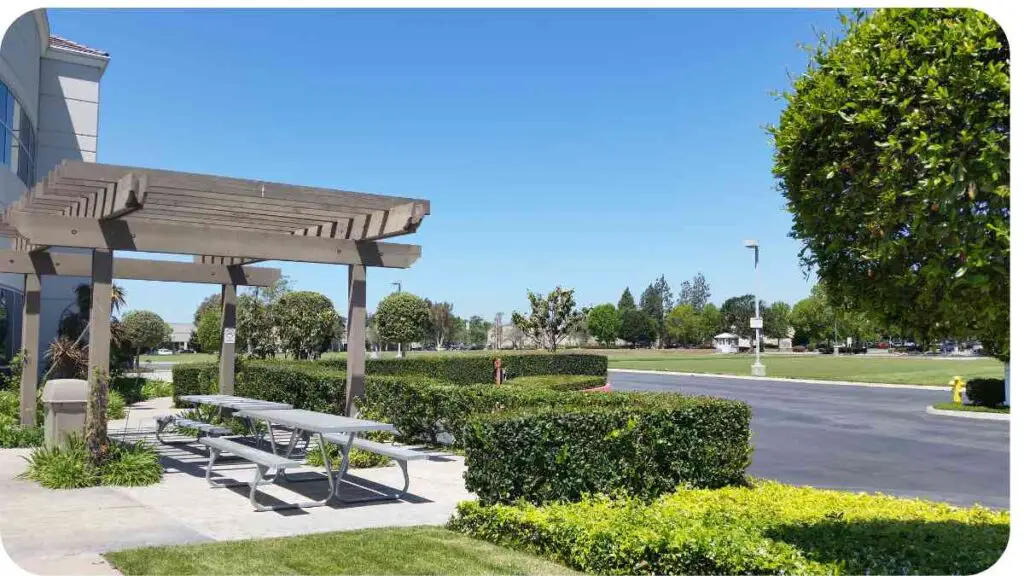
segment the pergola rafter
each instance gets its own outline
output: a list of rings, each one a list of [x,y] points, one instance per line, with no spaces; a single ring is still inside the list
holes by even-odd
[[[266,285],[279,278],[279,271],[243,266],[263,259],[348,265],[349,318],[365,318],[365,282],[367,266],[409,268],[420,256],[420,246],[378,241],[415,232],[431,209],[428,201],[355,192],[132,167],[65,161],[4,212],[0,233],[11,237],[14,250],[0,252],[0,270],[26,274],[26,325],[34,310],[38,342],[38,278],[44,274],[91,276],[101,291],[109,291],[110,278],[127,277],[138,279],[221,283],[222,287],[222,311],[221,392],[231,394],[234,380],[234,304],[237,285]],[[364,375],[365,321],[347,322],[348,347],[355,353],[348,365],[348,390],[344,408],[351,411],[354,398],[362,394]],[[140,260],[111,257],[115,250],[191,254],[195,263]],[[96,385],[96,374],[108,373],[107,341],[90,354],[89,385]],[[30,383],[24,375],[31,371],[25,366],[22,384],[22,404],[34,406],[36,380],[34,365]],[[109,315],[94,314],[95,336],[109,335]],[[93,256],[47,252],[48,247],[92,248]],[[23,405],[22,418],[33,415]]]

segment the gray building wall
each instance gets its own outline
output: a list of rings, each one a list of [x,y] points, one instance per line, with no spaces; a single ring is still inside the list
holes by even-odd
[[[0,50],[0,79],[17,98],[28,115],[36,130],[36,145],[34,153],[36,180],[42,179],[63,160],[96,161],[98,145],[98,130],[100,82],[109,58],[62,43],[52,43],[45,10],[35,10],[20,17],[5,31]],[[61,314],[74,300],[74,287],[89,282],[89,278],[43,277],[40,345],[39,356],[56,336]],[[20,348],[21,295],[25,287],[22,275],[0,274],[0,289],[17,302],[7,302],[9,321],[5,357]],[[0,210],[27,191],[25,184],[8,167],[0,167]],[[9,240],[0,239],[0,244],[9,245]]]

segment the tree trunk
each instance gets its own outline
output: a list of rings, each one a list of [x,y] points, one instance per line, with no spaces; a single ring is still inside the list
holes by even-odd
[[[402,345],[402,343],[398,343],[397,348],[397,357],[400,358],[404,358],[404,351]]]

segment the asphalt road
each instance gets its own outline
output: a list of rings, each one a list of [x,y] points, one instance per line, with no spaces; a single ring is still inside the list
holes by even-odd
[[[925,406],[948,399],[949,392],[926,390],[875,388],[690,376],[610,372],[612,387],[617,390],[667,391],[691,394],[703,394],[745,401],[751,405],[754,454],[749,474],[793,484],[858,491],[879,492],[948,502],[960,505],[980,504],[1002,508],[1009,508],[1009,422],[955,418],[925,414]]]

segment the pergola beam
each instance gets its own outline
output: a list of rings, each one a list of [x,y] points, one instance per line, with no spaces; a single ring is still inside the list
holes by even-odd
[[[140,177],[132,173],[127,173],[116,181],[90,194],[85,195],[67,205],[62,211],[60,215],[83,218],[113,219],[122,216],[142,208],[146,195],[147,179],[145,175]]]
[[[126,218],[104,221],[25,212],[15,210],[8,213],[9,222],[30,242],[43,245],[186,254],[212,254],[229,257],[336,264],[350,264],[394,268],[407,268],[419,258],[421,249],[415,245],[318,238],[284,234],[275,234],[205,226],[151,222]]]
[[[282,277],[279,269],[220,265],[130,258],[115,258],[113,262],[113,276],[119,279],[214,284],[227,284],[266,287],[272,286]],[[12,250],[0,250],[0,272],[63,276],[90,276],[92,272],[92,259],[89,255],[51,252],[24,252]]]

